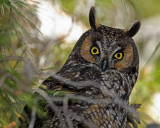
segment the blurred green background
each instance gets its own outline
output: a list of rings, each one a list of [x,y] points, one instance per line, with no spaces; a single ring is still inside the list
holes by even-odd
[[[140,60],[140,68],[139,77],[130,98],[130,102],[133,103],[141,104],[141,108],[139,110],[141,117],[141,121],[140,128],[145,128],[147,124],[154,123],[160,123],[160,53],[160,8],[160,0],[80,0],[82,1],[74,0],[56,0],[44,1],[46,0],[38,1],[28,0],[24,1],[16,0],[0,0],[0,76],[0,128],[11,128],[18,127],[18,118],[24,119],[20,114],[25,104],[31,105],[35,103],[36,101],[30,97],[34,89],[38,87],[42,81],[50,75],[58,71],[66,60],[76,42],[81,34],[89,28],[88,17],[88,13],[91,6],[96,6],[97,13],[100,23],[108,26],[120,28],[127,28],[136,20],[140,20],[143,25],[137,35],[134,38],[139,50]]]

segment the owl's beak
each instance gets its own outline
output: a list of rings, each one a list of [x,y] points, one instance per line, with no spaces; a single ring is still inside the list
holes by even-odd
[[[101,62],[101,67],[102,71],[105,71],[108,67],[108,62],[107,58],[104,58]]]

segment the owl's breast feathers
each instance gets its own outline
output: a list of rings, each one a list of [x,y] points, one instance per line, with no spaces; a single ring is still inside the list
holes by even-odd
[[[127,124],[127,111],[123,108],[113,101],[112,100],[113,98],[110,93],[111,93],[115,96],[119,97],[124,101],[124,105],[128,103],[129,95],[132,89],[131,85],[126,85],[126,83],[130,84],[126,78],[121,74],[116,71],[112,70],[102,73],[95,69],[90,67],[83,67],[83,66],[78,68],[75,66],[72,71],[65,71],[61,70],[61,71],[45,80],[43,83],[48,88],[46,89],[51,90],[54,92],[52,96],[57,97],[65,97],[70,94],[70,98],[68,101],[68,111],[70,111],[85,119],[89,122],[97,127],[101,127],[108,128],[106,127],[119,128],[125,128]],[[83,127],[87,127],[85,123],[85,126],[81,120],[78,124],[76,119],[72,118],[71,119],[75,125],[76,122],[77,124],[77,128],[79,124],[81,128]],[[63,106],[63,101],[59,102],[55,102],[55,104],[59,106]],[[110,101],[108,103],[106,102],[101,101],[101,99]],[[56,115],[55,115],[51,118],[55,118],[57,119]],[[106,89],[109,91],[105,92],[105,90]],[[105,88],[103,91],[103,87]],[[100,101],[99,103],[96,101]],[[100,81],[102,82],[97,82]]]

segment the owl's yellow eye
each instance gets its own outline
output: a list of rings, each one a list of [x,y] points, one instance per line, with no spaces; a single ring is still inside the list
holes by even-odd
[[[120,60],[121,59],[123,58],[123,55],[120,51],[118,54],[117,52],[114,56],[115,58]]]
[[[99,49],[96,47],[92,47],[91,51],[91,55],[92,54],[96,55],[99,54]]]

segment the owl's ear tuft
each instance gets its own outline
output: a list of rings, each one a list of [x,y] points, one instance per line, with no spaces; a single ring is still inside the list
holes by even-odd
[[[134,24],[129,28],[131,29],[125,29],[124,31],[127,36],[132,37],[138,32],[141,25],[140,21],[135,21]]]
[[[98,20],[96,17],[96,12],[95,7],[91,7],[89,14],[89,21],[91,28],[93,28],[95,31],[97,29],[99,25]]]

